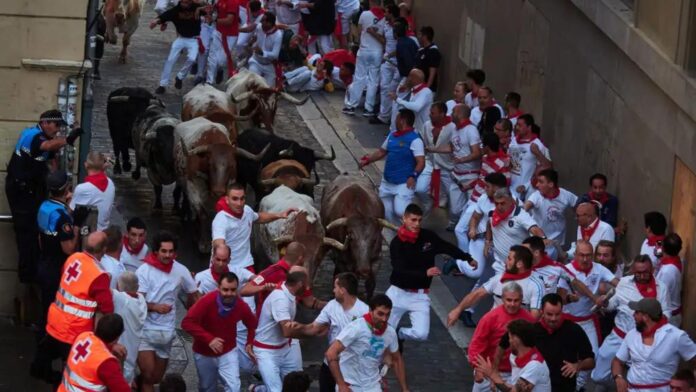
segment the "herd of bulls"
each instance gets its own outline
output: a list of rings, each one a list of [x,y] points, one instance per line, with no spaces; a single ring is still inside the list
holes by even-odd
[[[315,168],[316,160],[336,158],[332,147],[330,154],[304,147],[295,141],[282,138],[272,132],[278,101],[284,99],[294,104],[303,104],[308,97],[300,100],[284,92],[268,87],[263,78],[244,69],[227,81],[225,92],[208,85],[198,85],[184,96],[180,119],[168,111],[164,104],[144,88],[126,87],[111,91],[107,105],[107,117],[116,160],[114,168],[115,175],[132,169],[128,149],[134,149],[136,160],[132,173],[133,179],[140,179],[140,168],[147,168],[147,175],[155,190],[155,208],[162,209],[162,185],[176,184],[174,192],[174,209],[196,223],[199,252],[209,252],[211,223],[215,203],[224,193],[229,184],[236,182],[253,188],[259,211],[279,212],[291,207],[301,210],[289,218],[253,228],[252,248],[257,265],[263,266],[279,260],[278,249],[291,241],[299,241],[306,246],[306,263],[312,279],[328,248],[336,249],[336,272],[353,271],[366,281],[366,291],[370,296],[375,286],[374,274],[381,250],[382,227],[396,229],[384,219],[384,208],[372,184],[363,177],[340,175],[324,188],[320,212],[313,205],[314,187],[319,181]]]

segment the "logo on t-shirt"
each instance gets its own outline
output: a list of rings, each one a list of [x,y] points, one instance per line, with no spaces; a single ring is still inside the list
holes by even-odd
[[[515,227],[514,226],[514,222],[512,219],[508,221],[508,226],[511,228]]]
[[[362,352],[362,356],[381,360],[381,355],[384,349],[384,341],[382,338],[372,335],[369,340],[370,348]]]

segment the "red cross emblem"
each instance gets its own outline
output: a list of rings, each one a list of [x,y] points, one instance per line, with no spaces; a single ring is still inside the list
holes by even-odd
[[[75,260],[69,267],[66,271],[64,280],[66,284],[70,284],[73,281],[77,280],[80,276],[81,272],[80,268],[81,264],[79,260]]]
[[[90,352],[91,341],[88,337],[86,339],[77,343],[74,348],[75,353],[72,358],[73,362],[78,363],[81,361],[85,361],[89,355],[91,351]]]

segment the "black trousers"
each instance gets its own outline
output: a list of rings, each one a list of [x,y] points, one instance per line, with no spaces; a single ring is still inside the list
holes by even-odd
[[[12,214],[18,254],[18,273],[20,282],[25,283],[32,283],[36,280],[39,251],[37,217],[38,209],[45,196],[43,191],[25,181],[15,179],[9,174],[6,179],[5,189],[8,202]]]
[[[59,341],[47,333],[38,344],[34,360],[31,364],[30,369],[30,373],[32,377],[42,380],[54,386],[58,386],[62,379],[62,371],[56,371],[52,369],[52,362],[56,359],[61,359],[65,363],[67,359],[72,345]]]
[[[319,374],[319,380],[320,392],[335,392],[336,385],[335,380],[330,370],[330,369],[326,363],[322,363]]]

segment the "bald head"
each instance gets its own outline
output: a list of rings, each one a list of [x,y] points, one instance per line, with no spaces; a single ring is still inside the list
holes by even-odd
[[[305,250],[305,246],[299,242],[293,241],[287,245],[284,258],[291,266],[297,265],[298,266],[303,266],[303,261]]]
[[[409,82],[411,86],[415,86],[424,82],[425,80],[425,76],[422,70],[415,68],[410,71],[408,76]]]
[[[100,152],[90,151],[87,156],[85,163],[85,168],[89,171],[104,171],[106,164],[106,158],[104,154]]]
[[[107,236],[104,232],[98,231],[97,232],[93,232],[88,235],[84,249],[88,253],[92,255],[97,259],[101,259],[105,252]]]
[[[576,209],[576,216],[578,223],[581,227],[586,228],[591,224],[597,219],[597,212],[596,208],[594,204],[589,202],[585,202],[578,205]]]
[[[469,118],[470,116],[471,109],[465,104],[459,104],[455,105],[452,111],[452,118],[455,123],[458,123]]]

